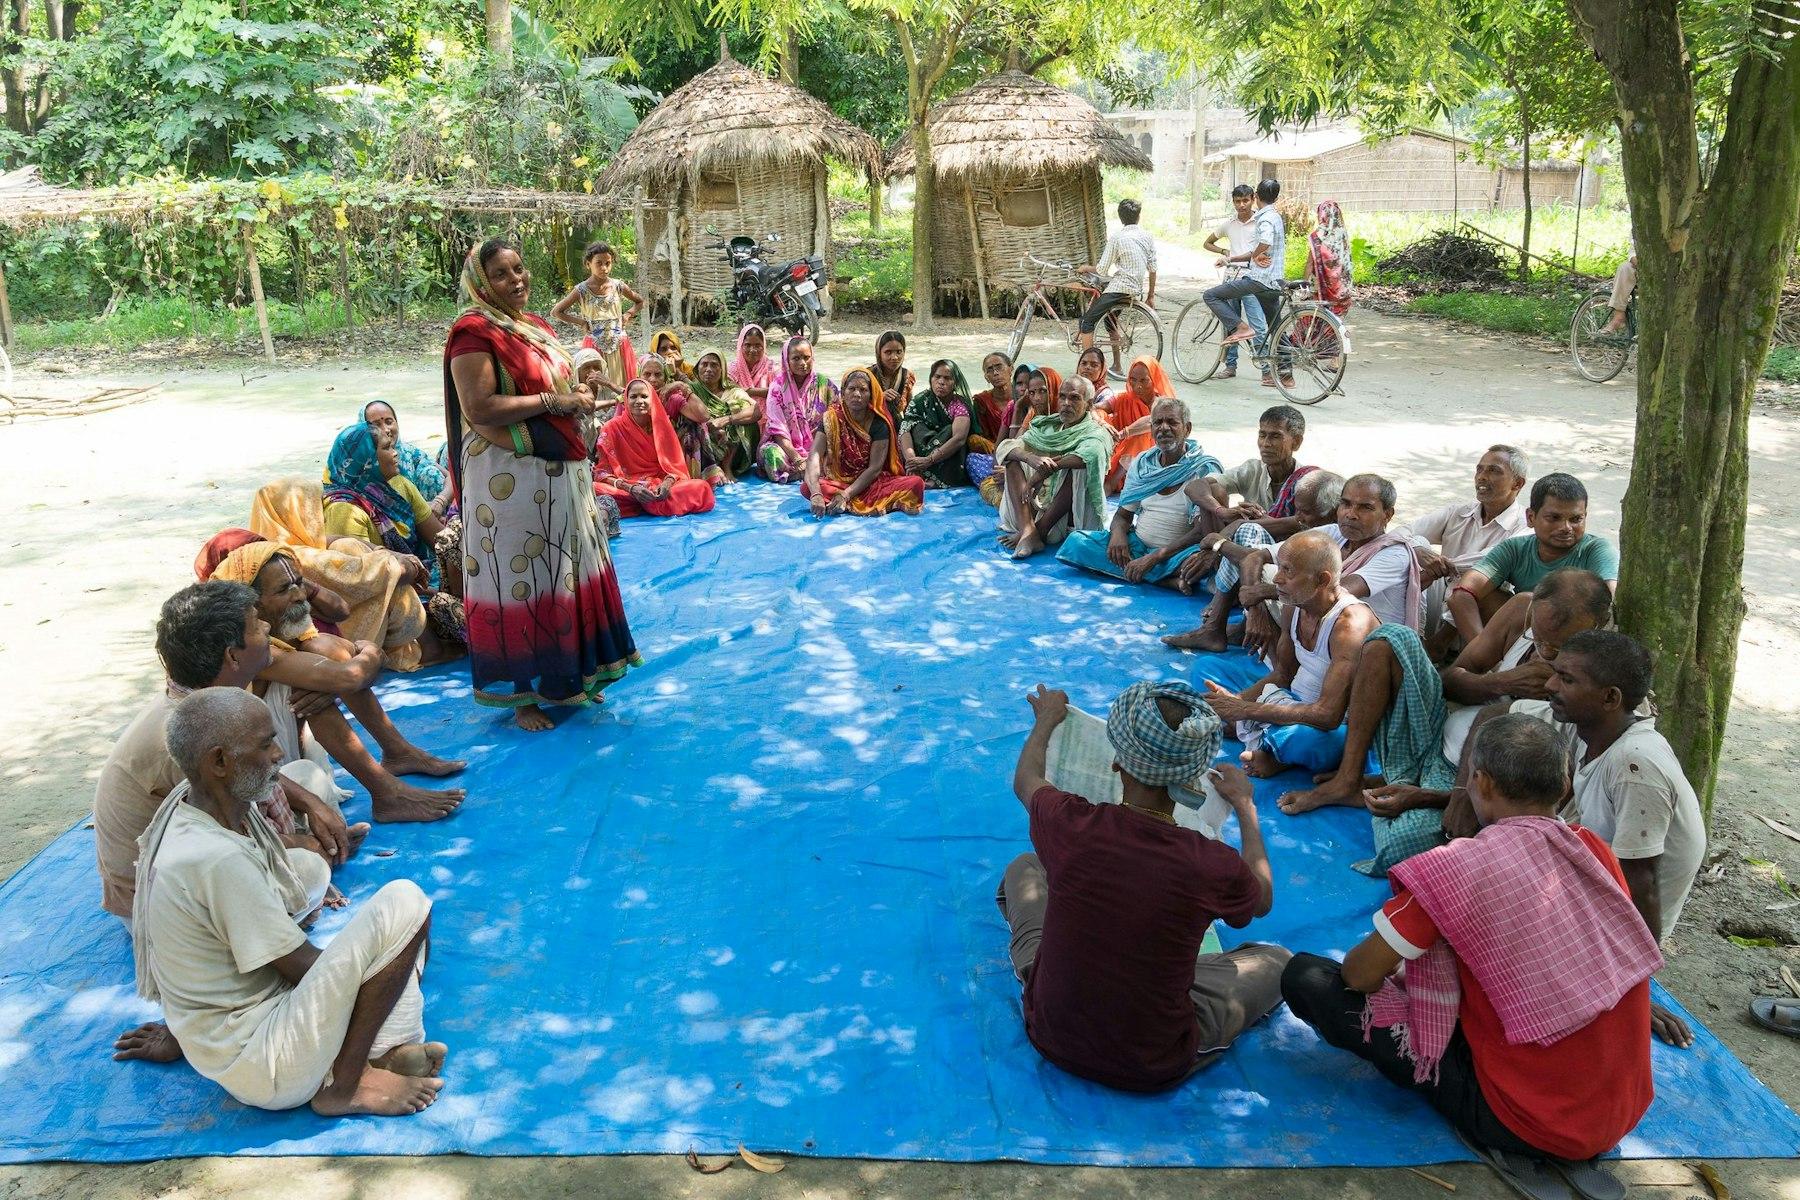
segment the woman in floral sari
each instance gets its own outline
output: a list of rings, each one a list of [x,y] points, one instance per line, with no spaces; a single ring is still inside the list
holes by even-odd
[[[916,476],[902,475],[893,422],[871,368],[854,368],[847,374],[821,419],[819,434],[808,455],[801,492],[810,499],[813,515],[820,517],[851,513],[857,515],[881,515],[892,512],[919,513],[923,508],[924,481]]]
[[[761,434],[756,402],[741,388],[728,385],[723,357],[716,351],[706,351],[694,362],[694,378],[684,393],[674,384],[663,397],[674,415],[676,401],[670,392],[680,396],[679,415],[674,416],[677,433],[697,473],[718,483],[730,483],[752,471]]]
[[[1318,203],[1315,210],[1317,223],[1308,236],[1309,247],[1305,275],[1313,284],[1317,297],[1340,317],[1350,308],[1353,278],[1353,263],[1350,245],[1341,210],[1336,201],[1326,200]]]
[[[1014,549],[1014,558],[1026,558],[1063,539],[1070,529],[1099,529],[1106,518],[1102,474],[1112,448],[1112,437],[1091,410],[1092,385],[1084,378],[1074,377],[1060,383],[1055,412],[1034,418],[1021,438],[1003,443],[996,452],[1007,477],[1000,512],[1001,542]],[[1035,394],[1041,373],[1033,373],[1032,387]]]
[[[438,568],[433,544],[443,524],[411,481],[400,471],[392,432],[360,423],[347,427],[338,434],[329,453],[324,474],[323,507],[326,534],[335,537],[354,537],[416,559],[424,565],[426,581],[435,587]]]
[[[1117,438],[1108,467],[1106,482],[1106,494],[1115,495],[1122,489],[1129,464],[1141,453],[1155,445],[1150,431],[1150,411],[1156,399],[1176,396],[1173,384],[1159,361],[1148,356],[1135,359],[1128,369],[1126,386],[1114,395],[1109,413],[1096,409],[1114,432]]]
[[[445,474],[434,459],[416,446],[400,439],[397,415],[392,406],[384,401],[377,400],[366,403],[362,410],[362,419],[379,436],[385,433],[392,437],[399,470],[427,502],[433,502],[433,507],[442,517],[442,511],[435,502],[444,493],[447,481]]]
[[[947,358],[934,361],[928,373],[928,386],[913,397],[900,424],[900,450],[906,472],[924,479],[928,488],[965,486],[969,483],[965,462],[973,420],[966,380],[955,363]]]
[[[795,335],[784,344],[779,373],[771,385],[764,404],[762,441],[758,451],[758,465],[767,479],[779,483],[796,483],[802,479],[819,419],[838,394],[834,384],[815,370],[813,348],[803,337]]]
[[[710,511],[715,502],[711,483],[690,477],[678,438],[662,402],[650,382],[640,377],[628,386],[625,403],[601,430],[597,454],[596,492],[614,497],[623,516],[678,516]]]
[[[460,279],[466,307],[451,328],[445,350],[446,422],[454,485],[465,522],[464,592],[476,702],[513,709],[519,727],[536,732],[553,727],[541,705],[580,705],[597,699],[604,688],[641,661],[631,635],[595,502],[590,461],[596,443],[595,397],[573,380],[573,363],[545,321],[526,312],[531,278],[515,248],[498,238],[471,249]]]

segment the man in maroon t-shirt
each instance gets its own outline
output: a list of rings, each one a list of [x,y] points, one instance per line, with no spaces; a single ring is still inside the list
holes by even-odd
[[[1214,918],[1239,929],[1271,909],[1273,884],[1248,780],[1235,766],[1220,767],[1218,790],[1238,815],[1244,853],[1175,823],[1170,784],[1198,784],[1219,754],[1220,723],[1200,694],[1184,683],[1134,683],[1113,703],[1107,729],[1123,784],[1123,803],[1096,803],[1056,789],[1045,778],[1049,737],[1067,714],[1068,696],[1040,685],[1028,698],[1037,718],[1014,771],[1014,790],[1030,814],[1031,852],[1007,867],[997,899],[1012,931],[1011,956],[1023,989],[1026,1034],[1045,1059],[1074,1074],[1124,1091],[1153,1092],[1172,1088],[1219,1057],[1240,1034],[1280,1003],[1279,979],[1290,953],[1277,946],[1249,942],[1223,954],[1200,955],[1201,942]]]

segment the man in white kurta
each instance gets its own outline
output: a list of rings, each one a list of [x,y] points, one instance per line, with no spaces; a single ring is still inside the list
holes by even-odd
[[[267,707],[240,689],[207,688],[184,699],[168,720],[169,750],[186,776],[159,809],[141,841],[132,925],[139,994],[162,1003],[169,1029],[191,1066],[244,1104],[273,1110],[309,1103],[322,1114],[419,1112],[436,1098],[445,1047],[425,1042],[420,982],[431,904],[416,884],[394,880],[378,890],[323,949],[315,948],[294,920],[312,884],[303,875],[325,869],[316,855],[291,856],[255,804],[275,782],[281,751]],[[119,1045],[130,1057],[129,1033]]]

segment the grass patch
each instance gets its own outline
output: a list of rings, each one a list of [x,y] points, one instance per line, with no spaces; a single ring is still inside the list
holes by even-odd
[[[1529,294],[1466,291],[1423,295],[1413,298],[1408,305],[1409,311],[1456,320],[1487,329],[1557,338],[1565,338],[1581,297],[1580,293]]]
[[[833,295],[835,307],[850,311],[899,308],[911,306],[913,261],[910,207],[884,211],[880,231],[871,231],[866,205],[833,220],[833,239],[836,248],[832,270],[835,287]]]
[[[254,310],[249,306],[194,305],[176,297],[125,300],[112,315],[104,317],[18,324],[14,349],[23,353],[76,349],[127,351],[152,342],[175,340],[205,341],[232,344],[255,341],[260,337]],[[335,333],[343,327],[342,307],[333,299],[321,296],[304,306],[271,299],[268,304],[271,333],[278,338],[306,338]],[[457,311],[454,302],[443,300],[408,306],[409,319],[448,319]],[[368,314],[359,314],[359,322],[368,320]]]
[[[1785,383],[1800,383],[1800,346],[1772,346],[1765,362],[1762,373],[1763,377]]]

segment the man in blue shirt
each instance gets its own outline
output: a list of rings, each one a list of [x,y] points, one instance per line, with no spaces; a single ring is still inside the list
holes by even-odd
[[[1219,258],[1218,263],[1223,268],[1239,262],[1249,264],[1249,269],[1241,276],[1207,290],[1202,297],[1227,332],[1223,342],[1229,346],[1258,336],[1244,316],[1244,304],[1251,300],[1259,305],[1268,325],[1273,325],[1277,316],[1281,283],[1285,276],[1285,223],[1274,205],[1280,194],[1280,182],[1265,178],[1256,188],[1257,207],[1253,219],[1255,244],[1246,252]],[[1275,387],[1274,376],[1265,363],[1262,385]],[[1285,383],[1290,383],[1288,363],[1281,363]]]

